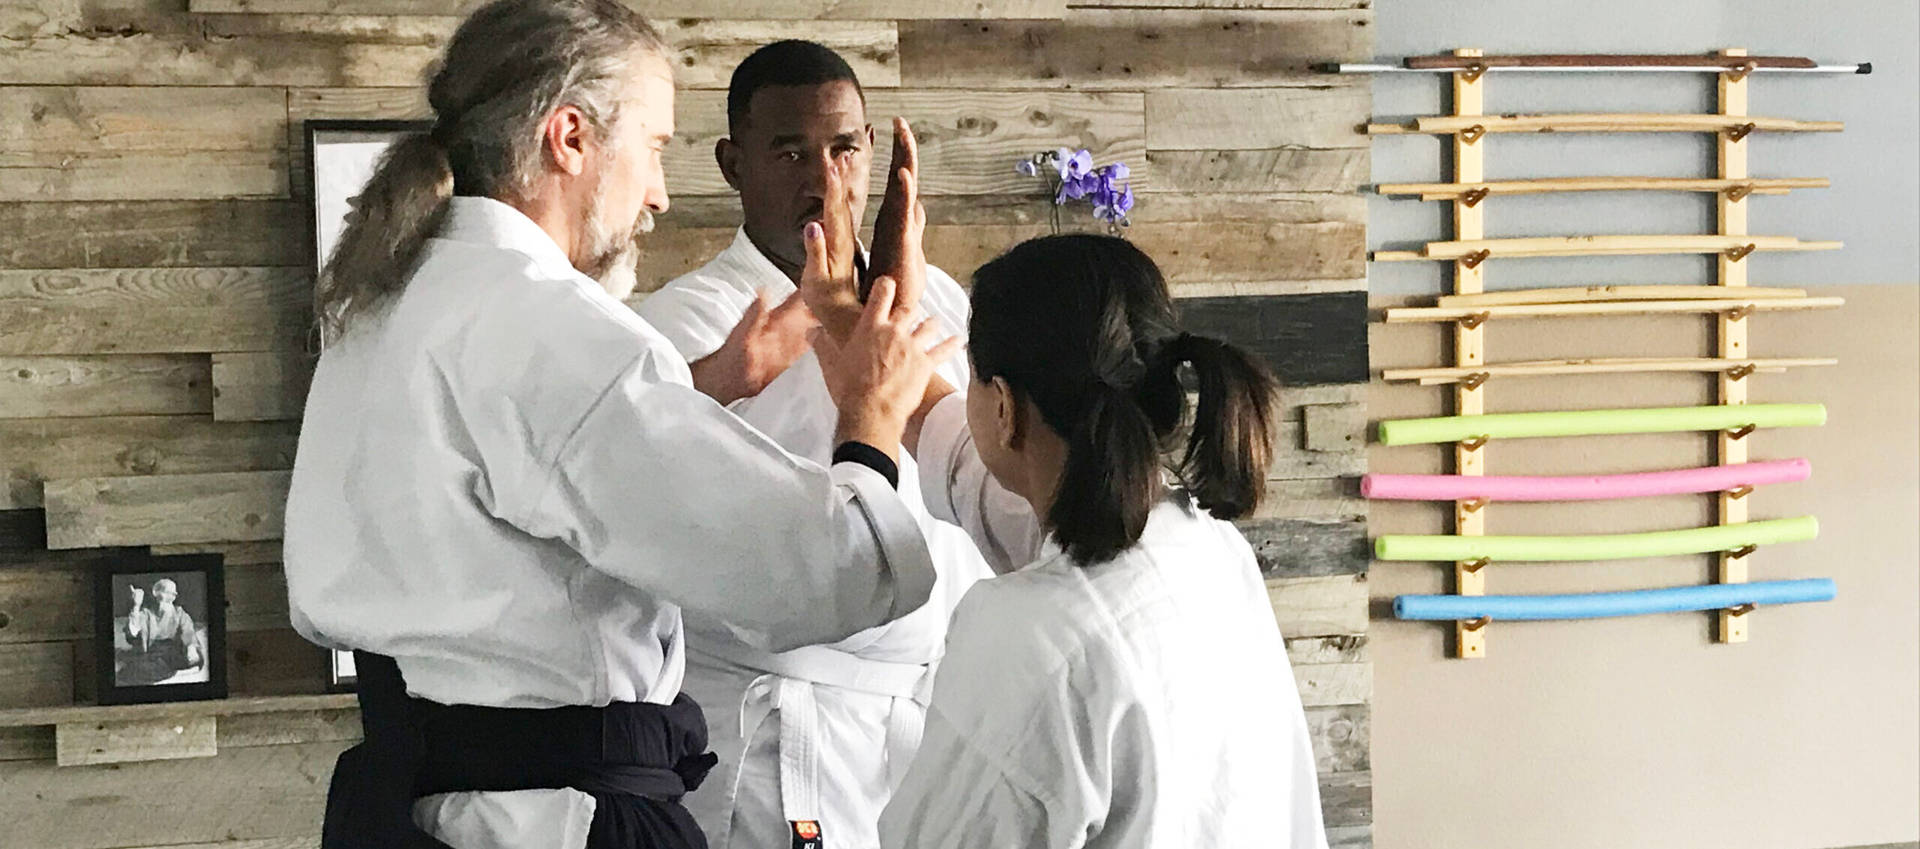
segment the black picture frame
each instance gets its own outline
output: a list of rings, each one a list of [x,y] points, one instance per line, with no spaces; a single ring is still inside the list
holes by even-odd
[[[106,705],[224,699],[228,694],[224,576],[224,558],[216,553],[173,556],[137,555],[97,564],[94,585],[94,652],[98,704]],[[195,638],[193,646],[161,646],[159,642],[136,650],[125,635],[132,608],[130,587],[141,587],[148,614],[179,625],[181,620],[161,611],[159,582],[164,579],[173,584],[172,606],[192,621]],[[197,654],[200,672],[188,664]]]

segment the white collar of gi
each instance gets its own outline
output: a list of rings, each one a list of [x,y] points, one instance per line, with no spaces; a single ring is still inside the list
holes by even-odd
[[[754,291],[769,291],[776,298],[784,298],[798,288],[789,277],[761,252],[742,227],[737,230],[735,239],[721,254],[731,262],[737,265],[747,278],[744,282],[751,286]],[[863,264],[867,259],[867,251],[864,245],[857,245]]]
[[[451,199],[448,212],[439,234],[441,238],[502,248],[520,253],[532,259],[540,270],[559,278],[580,276],[565,252],[544,229],[519,210],[505,203],[486,197],[457,196]]]

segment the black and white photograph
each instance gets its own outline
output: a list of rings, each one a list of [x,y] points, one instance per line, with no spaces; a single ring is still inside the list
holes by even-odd
[[[147,557],[103,567],[96,588],[99,694],[101,704],[199,700],[226,696],[224,601],[221,558],[215,554],[172,557]]]

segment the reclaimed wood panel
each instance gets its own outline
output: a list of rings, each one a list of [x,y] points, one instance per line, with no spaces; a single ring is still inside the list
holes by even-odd
[[[303,266],[311,264],[311,239],[303,206],[287,201],[226,200],[220,201],[173,200],[124,202],[0,203],[0,231],[10,235],[0,242],[0,269],[61,269]]]
[[[1220,9],[1266,9],[1289,10],[1332,9],[1338,10],[1371,8],[1373,0],[1069,0],[1069,8]]]
[[[1349,403],[1307,405],[1302,407],[1304,448],[1311,451],[1329,452],[1354,450],[1365,445],[1367,421],[1364,404]]]
[[[287,86],[418,87],[461,19],[443,15],[184,15],[139,9],[105,9],[94,12],[88,25],[44,26],[14,41],[0,55],[0,81],[34,85]],[[867,86],[899,86],[897,31],[892,20],[779,21],[672,19],[654,22],[672,48],[676,81],[682,88],[725,88],[733,68],[760,45],[782,38],[807,38],[839,50]]]
[[[36,643],[87,640],[93,635],[93,574],[99,566],[115,563],[115,555],[103,552],[98,557],[57,568],[45,567],[0,569],[0,644]],[[227,565],[224,575],[227,628],[229,632],[283,630],[290,628],[285,577],[279,564]]]
[[[1144,100],[1140,94],[1123,92],[1080,94],[1038,91],[899,91],[868,89],[868,113],[876,131],[875,155],[870,178],[873,193],[883,191],[891,136],[891,116],[904,116],[913,124],[924,171],[921,191],[928,196],[954,194],[1044,194],[1045,182],[1014,173],[1014,162],[1038,151],[1069,144],[1089,149],[1100,164],[1123,159],[1133,166],[1136,185],[1143,192],[1151,182],[1145,147]],[[676,134],[664,160],[669,192],[674,196],[732,196],[713,159],[714,142],[728,135],[724,91],[684,91],[676,102]],[[299,138],[305,120],[320,118],[353,119],[412,119],[430,116],[418,89],[319,89],[294,89],[289,96],[290,129]]]
[[[211,403],[213,417],[219,421],[275,421],[298,420],[301,415],[315,364],[314,358],[303,351],[282,352],[213,354],[211,366],[213,392]]]
[[[202,268],[198,269],[114,269],[0,270],[0,339],[0,355],[176,353],[283,350],[300,350],[306,345],[310,329],[312,273],[304,269],[260,268]]]
[[[108,88],[49,86],[0,86],[0,201],[126,200],[285,196],[286,190],[285,95],[281,90],[250,88]]]
[[[1328,477],[1330,478],[1279,480],[1269,478],[1263,500],[1249,519],[1275,518],[1324,522],[1337,522],[1364,519],[1369,515],[1368,501],[1359,495],[1359,480],[1352,477]]]
[[[42,485],[46,480],[147,475],[165,475],[282,470],[291,468],[298,437],[296,422],[240,423],[215,422],[204,416],[137,416],[76,419],[36,419],[0,420],[0,509],[36,508],[43,505]]]
[[[1284,420],[1274,428],[1274,457],[1268,471],[1270,481],[1294,481],[1301,480],[1355,478],[1367,471],[1364,447],[1342,452],[1311,451],[1304,448],[1304,435],[1301,423],[1296,420]],[[1274,512],[1263,508],[1260,512],[1262,516],[1278,515]]]
[[[7,822],[11,833],[34,835],[34,849],[109,849],[113,847],[170,845],[219,838],[238,841],[311,835],[318,824],[333,763],[348,744],[341,741],[298,745],[241,748],[223,751],[212,760],[158,761],[124,764],[108,769],[65,769],[50,761],[17,762],[0,771],[0,822]],[[199,788],[207,792],[182,792],[183,788]]]
[[[1370,825],[1355,825],[1357,826],[1326,827],[1326,833],[1329,843],[1329,849],[1373,849],[1373,844]]]
[[[1324,87],[1293,87],[1250,89],[1158,89],[1145,93],[1148,147],[1153,150],[1225,150],[1366,148],[1370,139],[1360,130],[1371,110],[1371,95],[1365,83],[1336,78],[1342,82]]]
[[[1365,60],[1372,51],[1371,11],[1222,11],[1073,9],[1060,21],[902,21],[900,25],[902,86],[963,88],[1014,87],[1139,90],[1143,88],[1301,84],[1327,84],[1310,70],[1316,63]]]
[[[1266,583],[1271,603],[1284,638],[1334,636],[1366,633],[1368,621],[1367,586],[1364,575],[1270,579]]]
[[[1338,828],[1364,827],[1372,821],[1372,788],[1370,771],[1336,773],[1320,776],[1320,791],[1324,823],[1329,829]]]
[[[56,706],[70,704],[74,697],[76,674],[74,645],[66,642],[0,645],[0,708],[23,708]],[[5,787],[4,772],[0,772],[0,791]],[[0,798],[5,798],[7,794],[0,792]],[[0,816],[0,822],[10,821]]]
[[[654,19],[718,17],[754,20],[867,19],[974,18],[1057,18],[1064,14],[1067,0],[816,0],[732,0],[720,6],[708,0],[627,0],[627,5]],[[234,13],[367,14],[461,14],[478,4],[478,0],[190,0],[189,9],[194,12]],[[1298,2],[1350,2],[1354,0],[1294,0]]]
[[[1290,663],[1300,665],[1368,662],[1370,656],[1367,634],[1353,634],[1319,637],[1304,637],[1285,640]]]
[[[1272,192],[1236,195],[1161,193],[1139,195],[1129,218],[1134,225],[1166,223],[1198,223],[1227,221],[1302,224],[1331,222],[1365,224],[1366,200],[1358,195],[1317,192]],[[1022,191],[997,194],[927,195],[923,200],[928,226],[1048,225],[1055,206],[1043,182],[1035,179]],[[674,197],[670,211],[656,218],[659,229],[734,229],[740,225],[743,211],[734,195],[695,195]],[[1081,229],[1101,226],[1085,204],[1061,207],[1062,229]],[[870,201],[864,211],[863,227],[871,227],[879,205]],[[885,188],[876,181],[871,187],[875,197]],[[1352,278],[1363,286],[1365,278]]]
[[[1189,330],[1233,342],[1263,358],[1285,385],[1363,383],[1369,378],[1366,332],[1366,294],[1362,291],[1246,298],[1183,298],[1178,301],[1182,323]]]
[[[281,537],[290,472],[267,471],[47,481],[45,488],[49,547],[55,549],[215,541],[247,541],[273,539]]]
[[[1155,260],[1179,297],[1188,283],[1217,287],[1234,280],[1263,284],[1269,281],[1351,279],[1364,276],[1364,225],[1344,222],[1284,222],[1219,220],[1210,222],[1139,222],[1127,229],[1127,237]],[[1337,339],[1336,334],[1347,328],[1347,315],[1337,310],[1349,302],[1364,303],[1364,291],[1354,291],[1343,300],[1311,302],[1316,310],[1303,314],[1275,304],[1248,315],[1237,312],[1228,304],[1264,302],[1267,298],[1181,298],[1182,310],[1195,303],[1196,331],[1239,334],[1225,338],[1246,344],[1282,368],[1282,377],[1315,382],[1350,379],[1352,356],[1364,354],[1364,340]],[[948,225],[929,225],[924,234],[928,262],[965,282],[978,267],[1019,243],[1052,232],[1046,223]],[[664,226],[642,238],[638,292],[648,292],[706,263],[733,241],[735,229],[681,229]],[[1318,358],[1328,352],[1308,346],[1337,347],[1343,358],[1329,362]],[[1091,231],[1091,221],[1064,228],[1070,231]],[[1329,326],[1312,323],[1336,316],[1344,321]],[[1271,332],[1286,332],[1285,337],[1268,337]],[[1363,327],[1365,311],[1355,314]],[[1290,302],[1294,296],[1272,296]],[[1067,217],[1085,213],[1074,209]]]
[[[1321,775],[1370,771],[1370,707],[1366,705],[1337,706],[1306,708],[1305,713],[1309,732],[1316,758],[1316,769]]]
[[[127,355],[74,357],[0,357],[0,418],[60,418],[129,415],[174,415],[201,414],[213,412],[212,377],[209,360],[203,355]]]
[[[77,640],[90,636],[92,625],[92,563],[85,567],[65,569],[0,569],[0,644],[45,643]]]
[[[61,724],[56,729],[56,763],[60,766],[76,766],[209,757],[217,755],[216,733],[217,717],[197,716],[154,720],[73,722]]]
[[[358,708],[337,708],[318,710],[283,711],[222,716],[218,731],[218,741],[221,748],[255,746],[286,745],[319,742],[357,742],[363,737]]]
[[[1323,706],[1368,704],[1371,700],[1373,681],[1373,668],[1371,663],[1295,664],[1292,669],[1298,691],[1304,705],[1310,707]]]
[[[1147,158],[1157,176],[1152,190],[1187,192],[1355,192],[1368,177],[1370,166],[1369,150],[1363,148],[1345,149],[1207,150],[1148,151]]]
[[[1364,518],[1330,521],[1322,521],[1288,518],[1239,519],[1235,524],[1252,546],[1263,575],[1272,578],[1287,578],[1361,574],[1367,571],[1373,558]]]

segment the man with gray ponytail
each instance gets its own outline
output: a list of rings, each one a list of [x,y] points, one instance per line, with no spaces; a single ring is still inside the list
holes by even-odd
[[[617,0],[498,0],[478,10],[457,30],[428,86],[434,129],[396,144],[361,197],[317,290],[325,343],[308,400],[287,508],[285,558],[293,624],[315,643],[356,652],[365,741],[340,756],[330,789],[323,847],[705,847],[705,839],[679,801],[712,767],[701,709],[680,691],[684,665],[681,607],[722,615],[766,651],[834,640],[910,613],[927,601],[936,576],[917,523],[896,491],[901,435],[935,368],[958,344],[893,309],[895,284],[880,279],[855,319],[843,307],[856,275],[844,229],[809,226],[798,297],[840,317],[836,366],[824,373],[840,401],[830,466],[794,458],[703,394],[672,345],[620,303],[621,287],[601,280],[623,263],[651,216],[667,210],[660,155],[672,132],[673,77],[658,33]],[[805,309],[757,315],[729,338],[748,376],[804,347]],[[716,384],[757,392],[751,379],[733,375]]]

